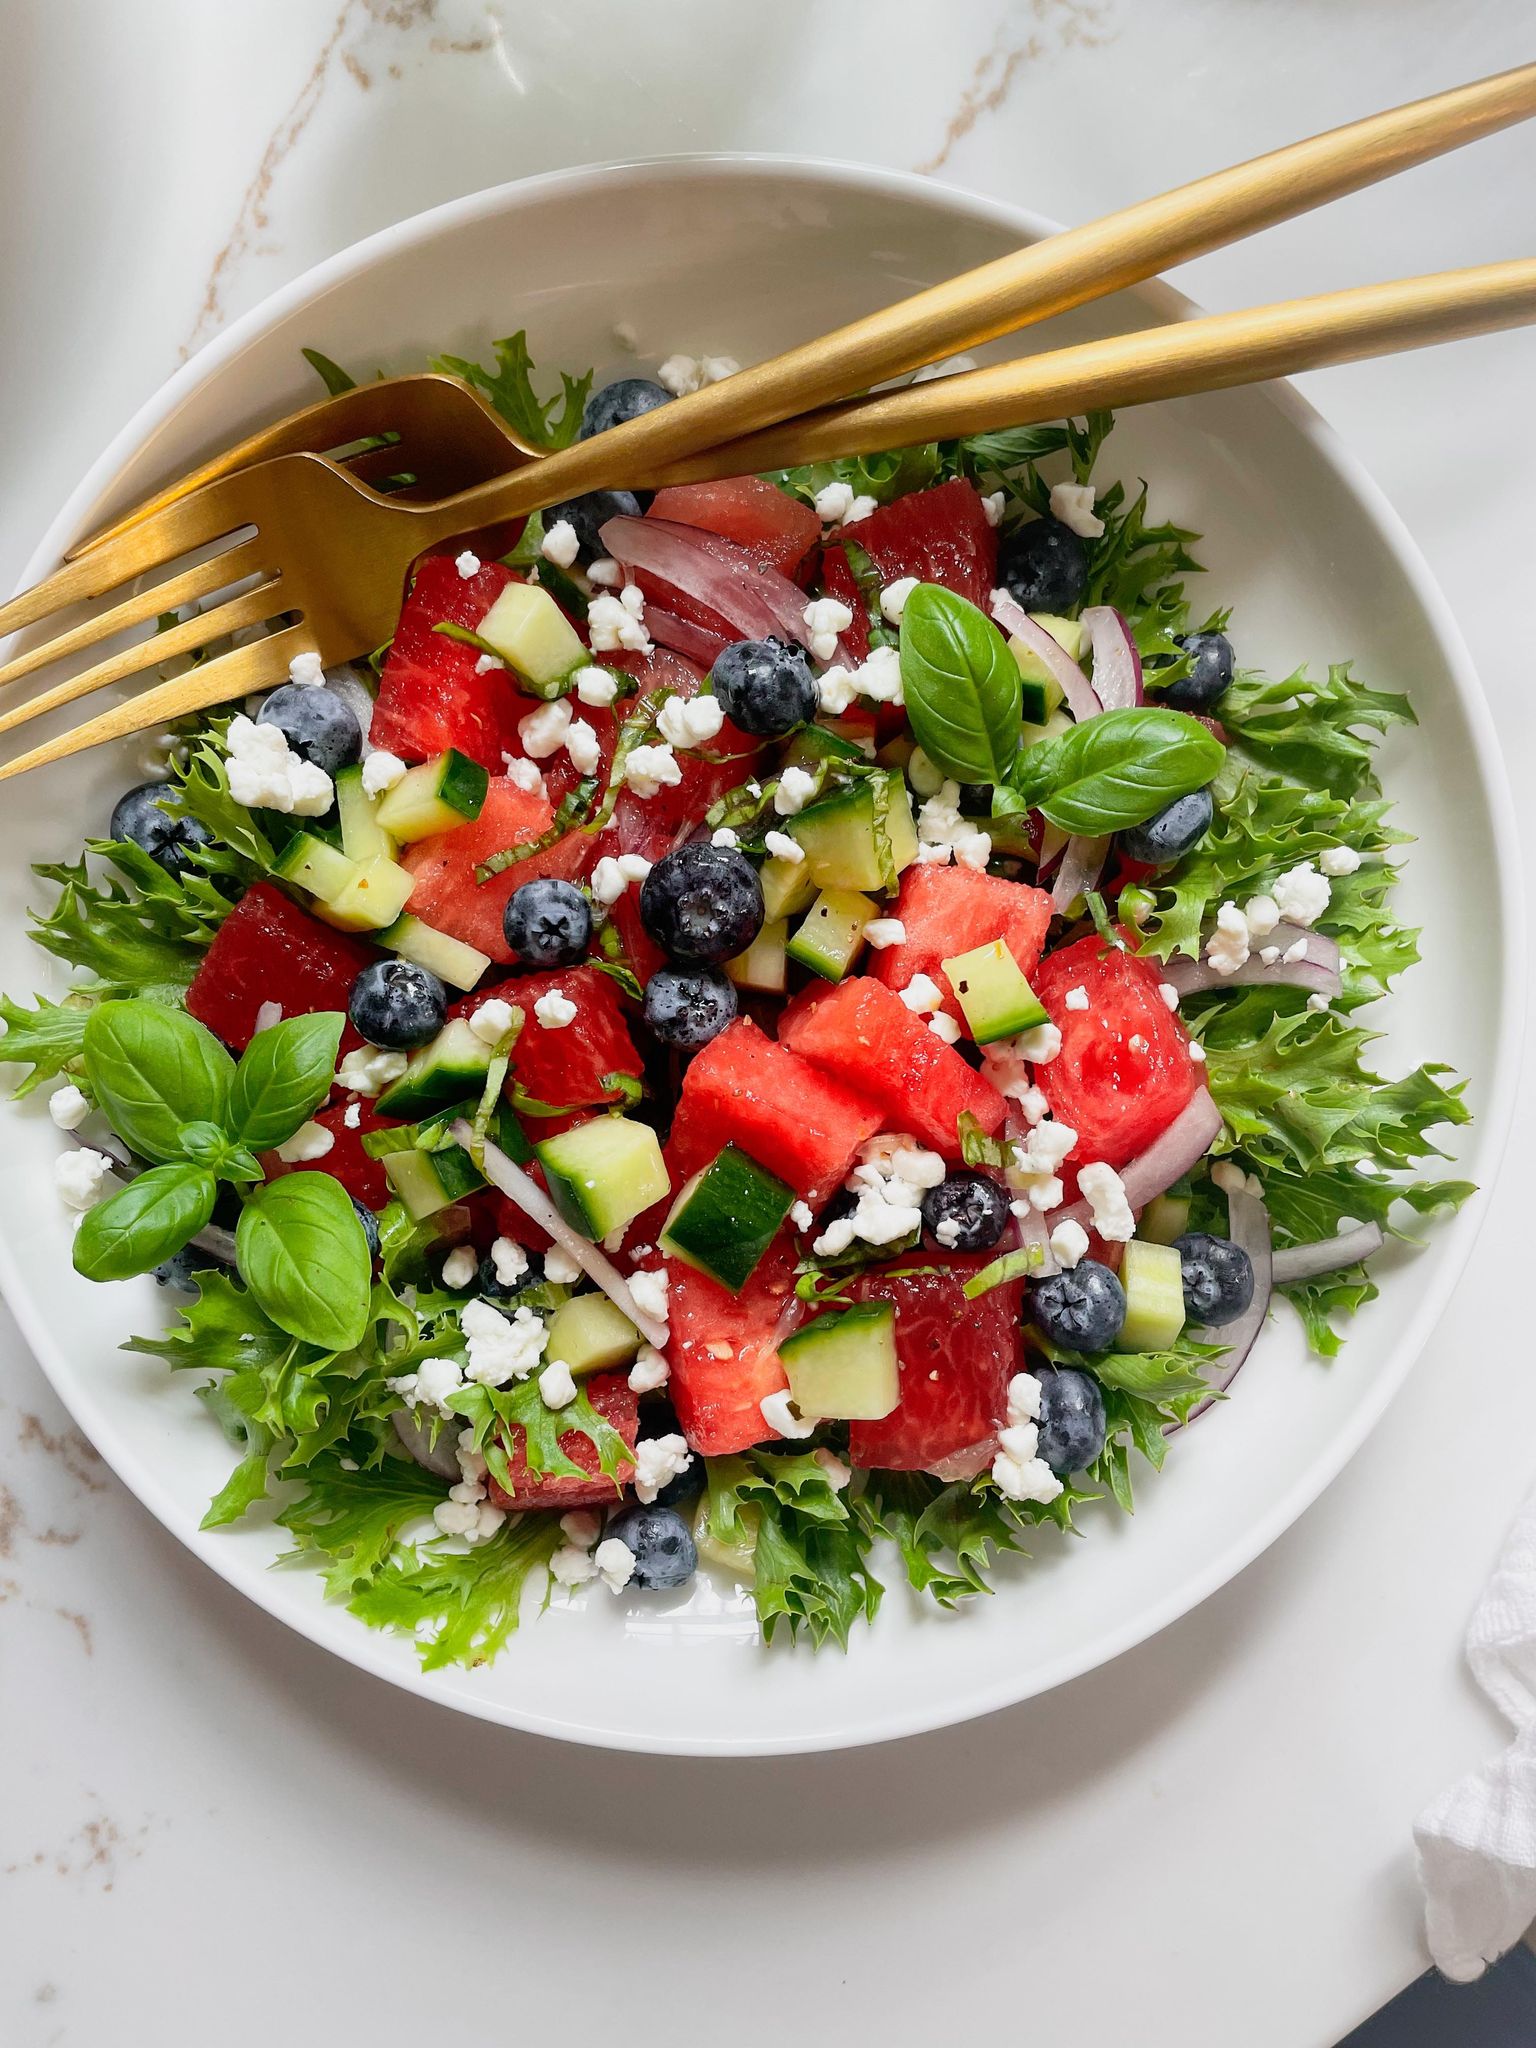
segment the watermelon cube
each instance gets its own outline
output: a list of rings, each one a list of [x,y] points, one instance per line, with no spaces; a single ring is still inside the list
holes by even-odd
[[[275,1152],[262,1155],[262,1163],[269,1180],[300,1169],[324,1172],[339,1181],[349,1194],[372,1210],[381,1210],[393,1196],[382,1162],[369,1156],[364,1150],[362,1140],[369,1132],[397,1127],[400,1120],[379,1117],[368,1100],[336,1104],[319,1112],[314,1120],[333,1135],[333,1145],[326,1154],[301,1166],[283,1162]],[[357,1122],[350,1125],[346,1119],[355,1107]]]
[[[882,1129],[908,1132],[950,1160],[959,1159],[958,1117],[967,1111],[988,1135],[998,1130],[1007,1106],[995,1086],[976,1073],[882,982],[860,975],[792,1006],[780,1020],[781,1043],[879,1105]]]
[[[656,493],[647,515],[712,532],[742,547],[754,560],[791,577],[820,536],[820,520],[812,508],[762,478],[749,475],[693,484],[666,487]]]
[[[670,1393],[684,1434],[693,1449],[709,1457],[739,1452],[774,1435],[762,1414],[761,1401],[787,1386],[776,1346],[796,1318],[793,1291],[797,1250],[786,1232],[776,1240],[739,1293],[733,1294],[710,1276],[680,1262],[669,1261]]]
[[[904,988],[920,973],[930,976],[944,994],[944,1010],[963,1026],[966,1021],[939,963],[1002,938],[1027,979],[1035,972],[1053,913],[1050,896],[1044,891],[961,865],[918,864],[906,870],[892,915],[901,920],[907,935],[902,943],[874,954],[870,966],[877,978],[897,992]]]
[[[378,955],[366,942],[319,922],[269,882],[253,886],[227,915],[189,988],[186,1001],[188,1011],[238,1053],[256,1033],[258,1012],[267,1001],[279,1004],[285,1017],[327,1010],[346,1011],[355,976]],[[342,1041],[344,1050],[362,1042],[349,1025]]]
[[[490,997],[502,998],[523,1010],[524,1022],[512,1054],[511,1076],[531,1098],[558,1107],[584,1107],[619,1098],[604,1082],[615,1074],[639,1079],[644,1067],[627,1025],[624,999],[615,981],[591,965],[512,978],[457,1001],[449,1010],[449,1017],[469,1016]],[[575,1003],[577,1014],[567,1025],[550,1028],[539,1021],[534,1008],[539,998],[556,989]],[[555,1134],[555,1123],[528,1116],[529,1133],[536,1138]]]
[[[882,507],[849,529],[849,538],[870,557],[884,585],[908,576],[946,586],[985,611],[996,580],[997,536],[986,520],[978,492],[968,481],[956,479],[928,490],[907,494]],[[862,597],[856,602],[845,594],[853,579],[842,548],[833,543],[824,557],[823,588],[851,604],[856,624],[844,638],[845,645],[862,660],[868,649],[866,614]]]
[[[560,1450],[593,1477],[583,1480],[571,1475],[531,1474],[528,1469],[522,1427],[514,1426],[505,1445],[512,1489],[508,1492],[491,1475],[487,1477],[487,1496],[496,1507],[513,1510],[550,1509],[563,1513],[585,1505],[617,1504],[621,1488],[635,1475],[633,1463],[621,1462],[615,1477],[602,1476],[597,1451],[590,1438],[580,1431],[565,1432],[559,1439]],[[586,1381],[585,1390],[593,1408],[622,1435],[632,1449],[638,1435],[638,1397],[628,1386],[626,1374],[614,1372],[595,1375]]]
[[[972,1301],[965,1298],[962,1284],[992,1256],[954,1257],[941,1272],[873,1272],[860,1277],[850,1292],[857,1301],[890,1301],[895,1305],[900,1394],[898,1406],[883,1419],[850,1424],[850,1455],[857,1466],[893,1470],[921,1470],[990,1437],[1006,1417],[1008,1381],[1025,1366],[1020,1310],[1022,1282],[996,1287]]]
[[[426,556],[419,564],[381,674],[371,730],[372,743],[410,761],[426,759],[452,746],[494,772],[502,768],[504,751],[518,751],[517,721],[535,706],[516,690],[506,669],[479,670],[479,651],[433,630],[440,621],[475,630],[507,583],[515,579],[504,565],[491,561],[470,578],[461,577],[452,556]]]
[[[509,966],[515,959],[503,935],[503,910],[513,891],[526,882],[545,875],[574,880],[585,874],[596,856],[596,838],[577,831],[566,835],[550,847],[510,867],[484,884],[476,881],[475,866],[499,851],[535,841],[551,828],[554,813],[547,797],[498,775],[491,777],[482,811],[476,820],[405,847],[400,858],[416,879],[408,907],[412,914]]]

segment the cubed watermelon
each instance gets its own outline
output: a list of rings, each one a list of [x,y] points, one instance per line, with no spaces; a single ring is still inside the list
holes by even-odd
[[[879,1105],[883,1129],[908,1132],[952,1161],[960,1156],[958,1117],[967,1111],[989,1135],[1001,1125],[1007,1105],[997,1090],[941,1039],[882,982],[859,975],[793,1005],[780,1020],[780,1042]]]
[[[647,515],[712,532],[738,544],[755,560],[786,575],[792,575],[820,536],[820,521],[812,508],[760,477],[750,475],[664,488],[656,493]]]
[[[685,1179],[711,1159],[728,1143],[735,1143],[814,1206],[824,1200],[844,1179],[861,1145],[882,1128],[882,1112],[873,1102],[786,1047],[769,1039],[750,1018],[740,1017],[694,1058],[685,1075],[668,1149],[669,1168]]]
[[[383,1209],[393,1195],[381,1161],[370,1157],[363,1149],[362,1138],[372,1131],[397,1127],[400,1120],[379,1117],[368,1100],[340,1102],[318,1113],[314,1120],[333,1134],[332,1148],[320,1158],[300,1164],[283,1163],[275,1152],[263,1155],[263,1163],[269,1179],[299,1170],[321,1171],[337,1179],[351,1196],[373,1210]],[[354,1125],[346,1120],[354,1108],[358,1117]]]
[[[654,797],[643,799],[628,789],[619,794],[611,823],[600,837],[599,854],[630,853],[654,861],[670,850],[684,831],[694,827],[720,795],[750,779],[763,751],[763,743],[727,722],[704,754],[686,752],[676,756],[682,777],[676,786],[663,786]],[[606,658],[604,665],[620,668],[635,678],[641,694],[663,687],[682,699],[696,697],[705,680],[702,668],[667,648],[658,648],[649,656],[629,654]]]
[[[870,965],[875,976],[898,992],[920,974],[929,975],[944,993],[944,1009],[963,1026],[965,1020],[940,966],[942,961],[1003,938],[1027,978],[1034,974],[1053,912],[1047,892],[961,865],[918,864],[906,869],[893,913],[904,925],[906,935],[902,944],[874,953]]]
[[[479,818],[446,833],[421,840],[403,850],[401,860],[416,878],[408,909],[412,914],[507,965],[514,961],[502,928],[503,910],[514,889],[542,875],[574,880],[585,874],[596,856],[595,837],[574,831],[543,851],[512,866],[482,885],[475,878],[476,864],[511,846],[525,845],[541,837],[553,824],[553,810],[547,797],[519,787],[504,776],[492,776]]]
[[[504,1490],[492,1476],[487,1479],[488,1498],[499,1508],[516,1510],[555,1509],[562,1513],[583,1505],[617,1504],[621,1487],[634,1477],[634,1464],[624,1461],[613,1478],[602,1476],[596,1446],[580,1431],[565,1432],[558,1441],[562,1452],[594,1477],[582,1481],[573,1475],[533,1476],[528,1471],[522,1428],[514,1426],[505,1445],[513,1490]],[[592,1407],[634,1447],[638,1432],[638,1397],[629,1387],[625,1373],[596,1374],[584,1384]]]
[[[670,1394],[684,1433],[693,1449],[710,1457],[738,1452],[775,1435],[762,1415],[761,1401],[787,1386],[776,1345],[792,1325],[796,1248],[787,1232],[776,1240],[739,1293],[733,1294],[713,1278],[683,1263],[669,1260]]]
[[[262,882],[249,889],[224,919],[187,993],[186,1009],[238,1053],[256,1033],[258,1012],[267,1001],[279,1004],[285,1017],[333,1009],[345,1013],[355,976],[378,955],[364,941],[319,922],[270,883]],[[362,1043],[348,1025],[343,1047]]]
[[[988,1437],[1006,1417],[1008,1379],[1024,1367],[1019,1283],[997,1287],[972,1301],[965,1298],[962,1283],[992,1255],[953,1258],[944,1270],[910,1273],[874,1272],[860,1277],[850,1292],[856,1301],[892,1301],[895,1305],[900,1394],[898,1407],[881,1420],[850,1424],[850,1455],[856,1466],[892,1470],[922,1470]]]
[[[474,630],[513,576],[500,562],[486,563],[473,577],[461,577],[452,556],[428,556],[420,562],[381,674],[371,731],[372,743],[411,761],[425,759],[453,746],[493,772],[501,770],[503,752],[518,750],[517,723],[534,705],[517,691],[506,669],[480,670],[478,650],[432,630],[441,621]]]
[[[531,1098],[559,1107],[594,1105],[618,1096],[604,1087],[605,1077],[619,1074],[639,1079],[644,1067],[628,1028],[625,1001],[615,981],[593,965],[519,976],[460,999],[450,1008],[449,1017],[469,1016],[490,997],[500,997],[522,1009],[524,1022],[512,1054],[511,1076]],[[540,1022],[534,1009],[539,997],[558,989],[576,1005],[577,1014],[568,1025],[551,1028]],[[554,1126],[529,1117],[529,1130],[535,1138],[554,1134]]]
[[[847,529],[847,537],[870,557],[884,585],[908,576],[945,585],[985,611],[996,581],[997,535],[988,523],[975,487],[957,478],[934,488],[902,496]],[[841,549],[835,542],[827,548],[823,566],[823,589],[851,604],[856,624],[844,640],[861,659],[868,646],[864,603],[846,595],[852,579],[845,560],[840,571],[834,566]]]

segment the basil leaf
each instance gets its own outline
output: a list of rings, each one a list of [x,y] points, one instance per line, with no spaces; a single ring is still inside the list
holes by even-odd
[[[1111,710],[1075,726],[1053,742],[1028,748],[1015,765],[1009,784],[1027,807],[1039,809],[1049,822],[1070,833],[1098,836],[1143,823],[1175,799],[1209,783],[1226,760],[1223,745],[1195,718],[1167,708],[1147,706]]]
[[[319,1172],[296,1172],[257,1188],[242,1210],[236,1234],[238,1268],[251,1293],[272,1320],[289,1333],[330,1353],[352,1349],[361,1342],[367,1328],[371,1291],[371,1260],[363,1229],[350,1198],[336,1179]]]
[[[94,1281],[122,1280],[148,1271],[180,1250],[210,1220],[218,1187],[213,1175],[202,1167],[172,1163],[147,1170],[119,1192],[86,1213],[74,1240],[73,1261],[77,1272]]]
[[[918,743],[941,774],[962,782],[997,783],[1004,779],[1019,747],[1022,689],[1018,664],[997,627],[972,603],[937,584],[920,583],[905,602],[900,633],[901,676],[908,719]]]
[[[229,1094],[227,1125],[230,1134],[256,1150],[267,1150],[290,1138],[324,1100],[332,1088],[340,1039],[345,1021],[341,1012],[322,1012],[290,1018],[254,1035],[236,1070]]]
[[[180,1127],[178,1134],[180,1153],[190,1162],[206,1168],[218,1178],[233,1181],[254,1181],[264,1178],[260,1163],[248,1148],[232,1140],[221,1126],[207,1121],[197,1121]]]
[[[180,1126],[205,1120],[223,1123],[234,1062],[213,1034],[190,1016],[152,1001],[127,999],[104,1002],[89,1014],[83,1037],[85,1066],[92,1093],[118,1134],[136,1151],[156,1162],[178,1158]]]

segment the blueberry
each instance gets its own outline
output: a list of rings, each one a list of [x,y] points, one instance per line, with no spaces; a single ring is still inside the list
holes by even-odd
[[[982,783],[963,783],[959,785],[958,806],[963,815],[969,816],[990,817],[992,811],[993,785]]]
[[[998,1243],[1010,1215],[1007,1200],[998,1184],[975,1170],[962,1169],[951,1172],[941,1184],[925,1192],[921,1204],[924,1225],[930,1237],[947,1249],[969,1252],[988,1249]]]
[[[697,1551],[691,1531],[681,1516],[673,1509],[659,1503],[630,1505],[610,1520],[603,1531],[604,1539],[616,1538],[626,1544],[636,1558],[631,1585],[644,1590],[671,1589],[685,1584],[697,1570]]]
[[[543,1277],[543,1259],[537,1251],[524,1251],[528,1262],[525,1271],[510,1285],[504,1285],[498,1277],[493,1256],[488,1252],[480,1261],[477,1277],[477,1286],[479,1294],[500,1299],[507,1299],[524,1289],[539,1284]]]
[[[363,735],[356,714],[338,694],[325,687],[291,684],[281,685],[263,701],[255,722],[279,727],[294,752],[330,776],[360,760]]]
[[[503,911],[503,927],[507,944],[522,963],[537,968],[556,968],[575,964],[583,958],[592,936],[592,911],[584,894],[568,881],[541,877],[514,890]]]
[[[153,1277],[160,1286],[194,1294],[200,1291],[199,1273],[218,1263],[211,1255],[189,1244],[153,1269]]]
[[[1197,1231],[1179,1237],[1174,1244],[1180,1255],[1186,1315],[1192,1324],[1221,1327],[1242,1315],[1251,1304],[1254,1287],[1253,1267],[1248,1253],[1229,1239]]]
[[[1054,1343],[1073,1350],[1093,1353],[1108,1350],[1119,1334],[1126,1314],[1126,1295],[1116,1274],[1094,1259],[1082,1259],[1076,1267],[1035,1283],[1030,1296],[1030,1311],[1040,1331]]]
[[[717,969],[686,971],[664,968],[653,974],[644,991],[644,1016],[646,1024],[661,1043],[687,1051],[698,1050],[719,1034],[736,1017],[738,1004],[735,986]]]
[[[580,438],[585,439],[627,422],[671,401],[673,395],[658,383],[646,378],[631,377],[617,380],[594,391],[587,400],[582,415]]]
[[[175,795],[175,786],[167,782],[148,782],[130,789],[120,798],[111,815],[109,837],[134,842],[172,875],[180,875],[185,869],[188,850],[210,844],[212,834],[197,820],[189,816],[174,816],[160,808],[160,800]]]
[[[1004,538],[999,551],[998,580],[1025,610],[1061,613],[1078,603],[1086,591],[1089,559],[1083,540],[1069,528],[1053,518],[1041,518],[1022,526]]]
[[[1033,1368],[1041,1382],[1038,1455],[1059,1477],[1091,1466],[1103,1451],[1106,1435],[1106,1418],[1102,1393],[1095,1379],[1073,1368],[1056,1368],[1040,1365]]]
[[[1204,837],[1212,822],[1214,807],[1209,788],[1203,788],[1178,797],[1141,825],[1122,830],[1117,836],[1117,848],[1127,858],[1156,866],[1167,865],[1179,859]]]
[[[715,661],[711,674],[712,690],[732,721],[743,731],[758,737],[784,736],[815,717],[819,700],[816,684],[803,649],[773,636],[760,640],[744,640],[726,647]]]
[[[580,559],[585,563],[603,557],[607,554],[600,538],[600,529],[609,520],[619,517],[641,517],[641,504],[634,493],[626,490],[599,489],[548,508],[543,512],[543,525],[547,533],[559,520],[569,523],[576,532]]]
[[[1234,656],[1231,644],[1225,634],[1217,631],[1202,631],[1178,636],[1179,643],[1191,657],[1190,674],[1156,695],[1159,702],[1186,712],[1208,712],[1225,694],[1233,679]]]
[[[381,1242],[378,1218],[375,1212],[353,1195],[352,1201],[367,1242],[371,1261],[377,1263],[381,1253]]]
[[[654,864],[642,886],[638,910],[645,930],[674,962],[689,966],[717,966],[743,952],[756,939],[764,920],[763,894],[755,867],[738,850],[692,841]]]
[[[443,983],[426,969],[401,959],[379,959],[362,969],[353,983],[348,1002],[348,1019],[369,1043],[388,1049],[408,1050],[429,1042],[444,1026],[448,999]]]

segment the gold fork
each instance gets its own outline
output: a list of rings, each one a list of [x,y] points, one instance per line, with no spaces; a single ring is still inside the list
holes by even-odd
[[[687,400],[694,448],[837,399],[908,369],[1033,324],[1527,118],[1536,110],[1536,65],[1529,65],[1375,115],[1223,171],[989,264],[731,379],[728,397],[705,393]],[[322,402],[260,430],[164,488],[70,550],[71,560],[195,489],[271,457],[305,450],[322,454],[387,433],[394,444],[335,459],[362,483],[379,484],[406,465],[420,480],[406,498],[441,498],[540,455],[467,384],[438,372],[374,381]],[[658,458],[649,482],[665,481]]]
[[[957,375],[829,409],[684,457],[676,421],[684,405],[662,408],[538,463],[431,504],[410,505],[379,497],[319,456],[291,454],[220,479],[144,520],[0,611],[0,631],[211,548],[218,551],[0,670],[0,683],[169,607],[249,582],[214,608],[115,654],[0,716],[1,732],[246,626],[273,624],[271,636],[219,655],[0,766],[1,779],[282,681],[295,654],[313,649],[328,666],[365,654],[394,630],[406,571],[424,550],[453,536],[526,514],[557,496],[656,479],[651,448],[666,451],[661,474],[692,479],[848,454],[1228,386],[1527,322],[1536,317],[1536,259],[1524,259],[1165,326]]]

